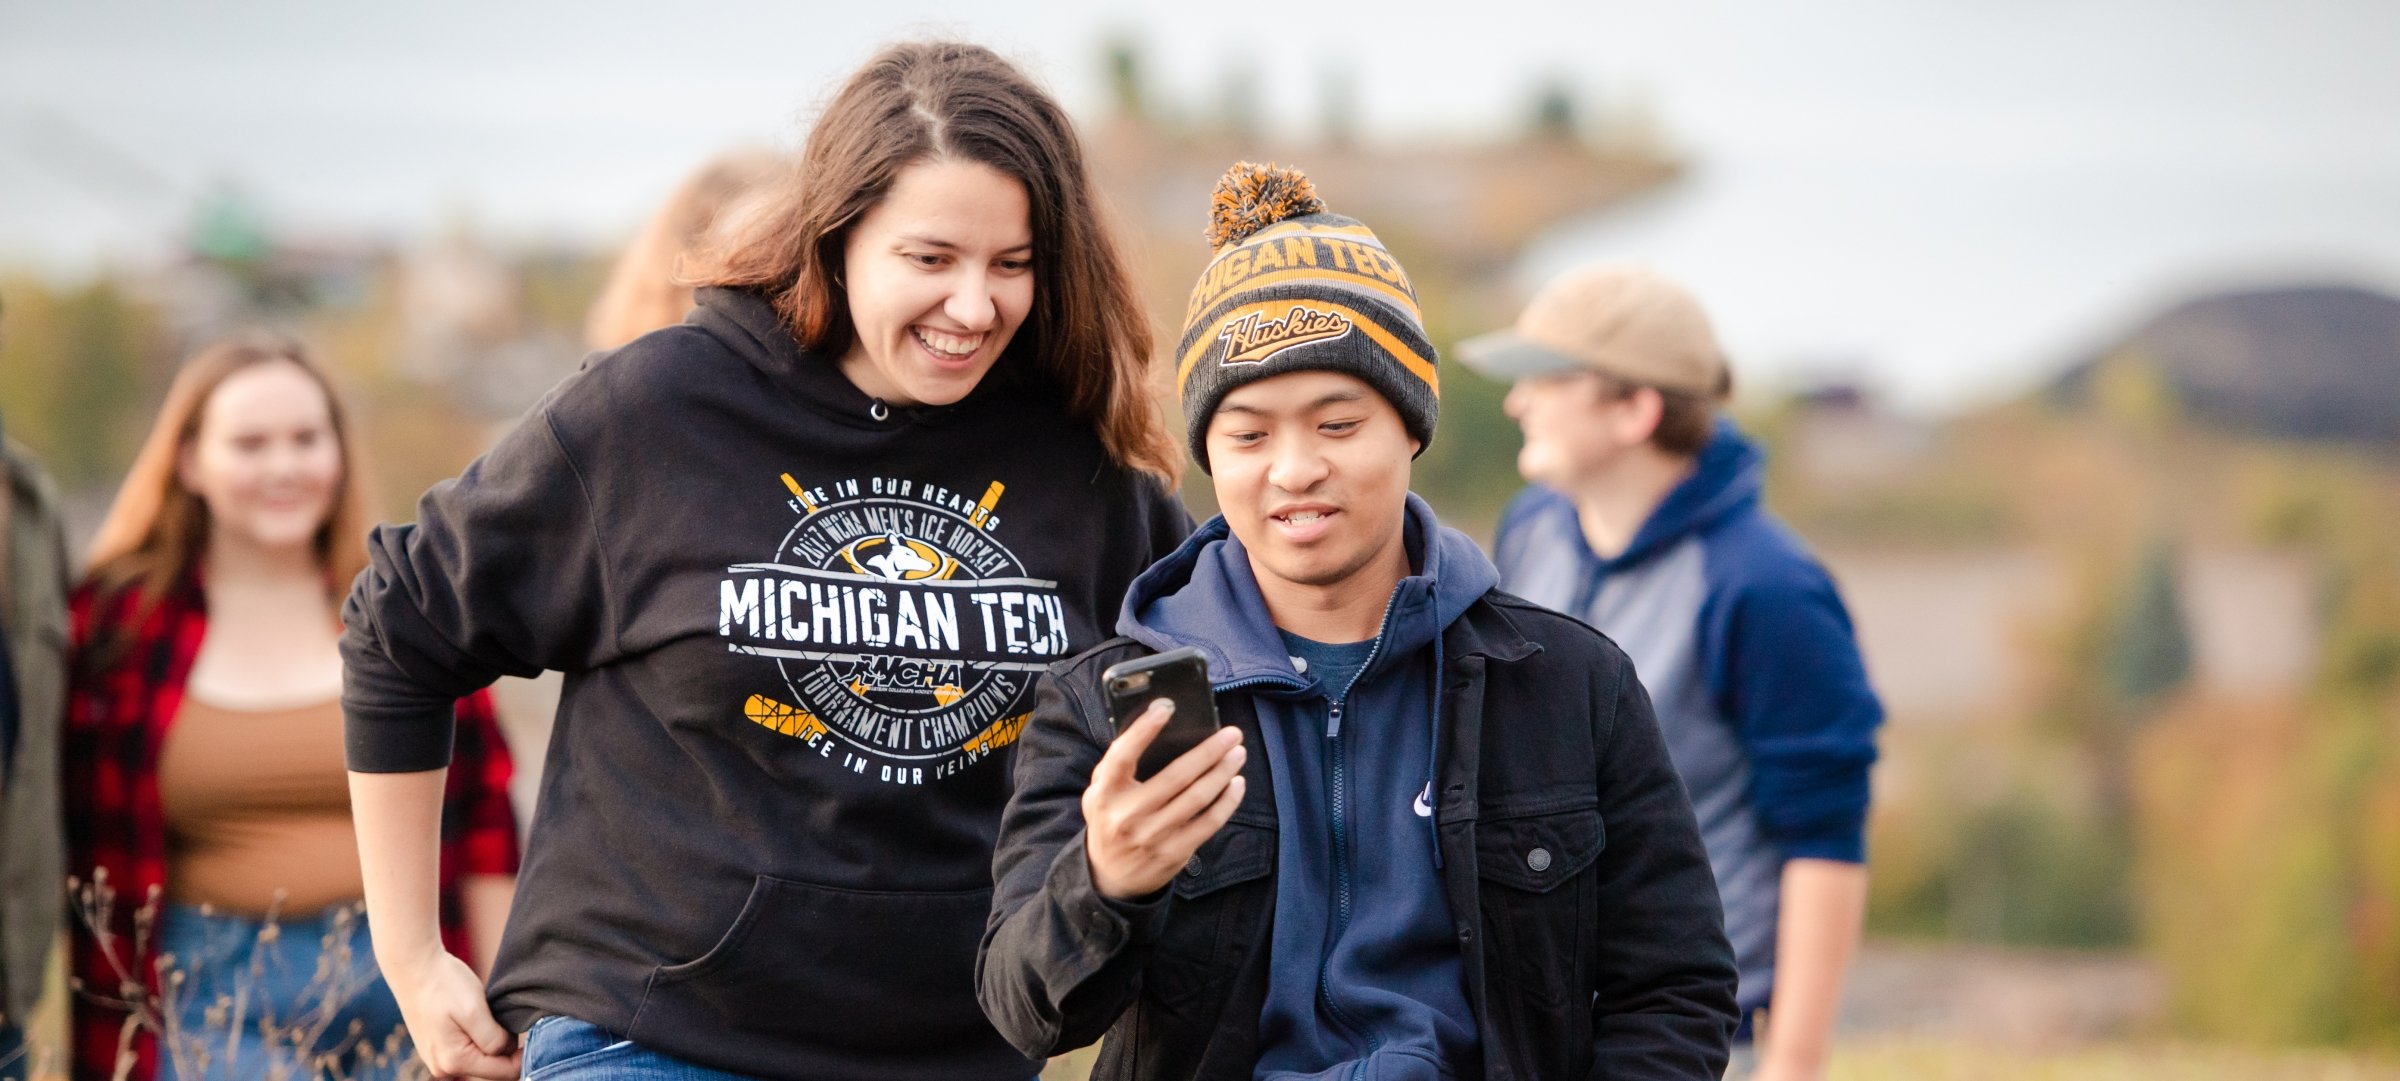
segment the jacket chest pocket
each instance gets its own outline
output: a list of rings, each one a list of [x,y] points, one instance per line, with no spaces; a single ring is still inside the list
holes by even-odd
[[[1260,922],[1268,906],[1259,903],[1258,893],[1274,868],[1277,836],[1273,828],[1231,821],[1196,852],[1170,886],[1174,896],[1165,928],[1145,970],[1145,984],[1163,1005],[1186,1010],[1202,1004],[1222,1004],[1226,983],[1239,968],[1247,952],[1264,940]]]
[[[1477,827],[1477,869],[1481,880],[1480,901],[1487,942],[1486,973],[1542,1004],[1562,1002],[1583,991],[1590,978],[1585,961],[1599,932],[1596,887],[1587,873],[1605,846],[1605,827],[1597,809],[1581,809],[1483,820]]]

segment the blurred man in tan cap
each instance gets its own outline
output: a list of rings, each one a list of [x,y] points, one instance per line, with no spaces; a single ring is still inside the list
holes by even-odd
[[[1698,815],[1738,959],[1743,1024],[1735,1059],[1761,1081],[1823,1077],[1843,978],[1859,937],[1866,897],[1863,836],[1881,707],[1867,682],[1848,617],[1831,579],[1799,541],[1760,507],[1763,456],[1719,411],[1733,380],[1707,315],[1686,290],[1646,268],[1612,264],[1568,273],[1537,293],[1514,326],[1461,344],[1467,366],[1513,384],[1505,408],[1525,434],[1517,465],[1531,485],[1505,512],[1494,547],[1504,589],[1577,617],[1608,634],[1635,659]]]

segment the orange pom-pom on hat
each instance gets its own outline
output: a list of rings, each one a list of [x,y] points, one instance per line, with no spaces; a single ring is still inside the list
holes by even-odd
[[[1297,216],[1322,212],[1326,204],[1317,196],[1313,183],[1297,169],[1280,167],[1272,163],[1262,165],[1245,161],[1235,163],[1218,181],[1212,193],[1210,219],[1205,235],[1213,250],[1240,242],[1264,227]]]

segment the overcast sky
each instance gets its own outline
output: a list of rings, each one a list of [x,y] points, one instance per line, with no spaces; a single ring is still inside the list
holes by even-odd
[[[2167,0],[1828,0],[1537,4],[1490,0],[1468,8],[1344,2],[1279,6],[1279,23],[1225,5],[509,2],[383,4],[0,1],[0,262],[72,276],[100,264],[154,257],[213,186],[237,184],[282,228],[338,235],[422,236],[460,217],[502,237],[605,245],[626,234],[687,169],[728,144],[793,141],[816,98],[882,41],[929,31],[968,34],[1027,64],[1083,116],[1101,107],[1101,41],[1122,33],[1143,44],[1161,98],[1205,108],[1230,70],[1254,72],[1270,123],[1306,128],[1329,70],[1355,78],[1364,126],[1373,134],[1474,133],[1517,123],[1534,84],[1559,72],[1599,103],[1648,102],[1695,169],[1688,185],[1629,212],[1565,226],[1529,255],[1525,280],[1597,256],[1653,260],[1702,289],[1743,366],[1766,380],[1860,374],[1914,405],[1948,405],[2009,388],[2158,303],[2200,286],[2306,280],[2400,281],[2400,5],[2376,0],[2180,3]]]

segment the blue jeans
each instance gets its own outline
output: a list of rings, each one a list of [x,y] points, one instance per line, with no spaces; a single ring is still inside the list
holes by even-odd
[[[625,1040],[590,1023],[564,1016],[547,1016],[536,1020],[524,1035],[522,1050],[523,1081],[749,1081],[744,1075],[721,1071],[684,1061]]]
[[[158,1081],[254,1081],[277,1076],[302,1081],[334,1075],[352,1081],[394,1081],[402,1062],[412,1057],[398,1005],[375,965],[363,911],[343,906],[305,918],[278,917],[272,936],[262,920],[175,904],[166,907],[159,950],[174,957],[173,970],[183,982],[165,987],[162,1010],[172,1027],[161,1044]]]

